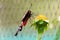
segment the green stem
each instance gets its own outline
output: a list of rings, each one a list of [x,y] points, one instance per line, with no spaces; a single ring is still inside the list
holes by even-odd
[[[38,36],[37,40],[41,40],[42,34],[38,34]]]

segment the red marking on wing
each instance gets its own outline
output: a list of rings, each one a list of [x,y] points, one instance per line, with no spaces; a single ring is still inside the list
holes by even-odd
[[[27,24],[28,18],[26,18],[24,22],[23,20],[23,26],[25,26]]]

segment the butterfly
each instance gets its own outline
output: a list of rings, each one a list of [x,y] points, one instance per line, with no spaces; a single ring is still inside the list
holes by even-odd
[[[17,36],[19,31],[22,31],[23,26],[27,26],[25,25],[29,22],[28,21],[32,15],[31,10],[28,10],[27,12],[23,17],[20,24],[18,29],[15,35],[16,36]]]

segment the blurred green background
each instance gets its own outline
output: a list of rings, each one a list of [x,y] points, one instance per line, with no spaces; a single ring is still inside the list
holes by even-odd
[[[0,40],[36,40],[38,34],[37,34],[37,31],[33,29],[33,27],[30,28],[30,23],[28,22],[28,24],[26,25],[26,27],[23,28],[22,32],[19,32],[18,36],[16,37],[14,35],[18,27],[18,26],[20,23],[23,16],[29,9],[32,10],[33,13],[33,15],[39,15],[39,14],[43,14],[43,15],[47,16],[48,19],[49,19],[49,30],[43,33],[42,39],[41,40],[60,40],[60,21],[59,20],[60,20],[60,18],[58,18],[60,16],[60,0],[0,0]],[[31,23],[32,21],[30,21]],[[33,20],[31,19],[31,20]],[[32,17],[33,18],[33,17]],[[58,18],[58,19],[57,18]],[[59,20],[58,20],[59,19]]]

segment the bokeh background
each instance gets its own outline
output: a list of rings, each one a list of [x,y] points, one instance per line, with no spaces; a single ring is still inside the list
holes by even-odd
[[[36,40],[36,39],[38,35],[36,29],[35,31],[33,27],[30,27],[30,22],[33,23],[32,22],[31,20],[33,19],[29,20],[31,21],[27,23],[29,24],[26,25],[26,28],[25,26],[21,32],[20,31],[17,37],[14,36],[15,32],[17,31],[18,25],[19,25],[24,14],[30,9],[33,13],[34,16],[37,15],[42,14],[46,16],[47,16],[47,17],[49,21],[49,30],[43,33],[42,38],[41,36],[41,40],[60,40],[60,23],[59,19],[60,21],[59,15],[60,17],[60,0],[0,0],[0,40]],[[34,17],[31,17],[32,19]]]

